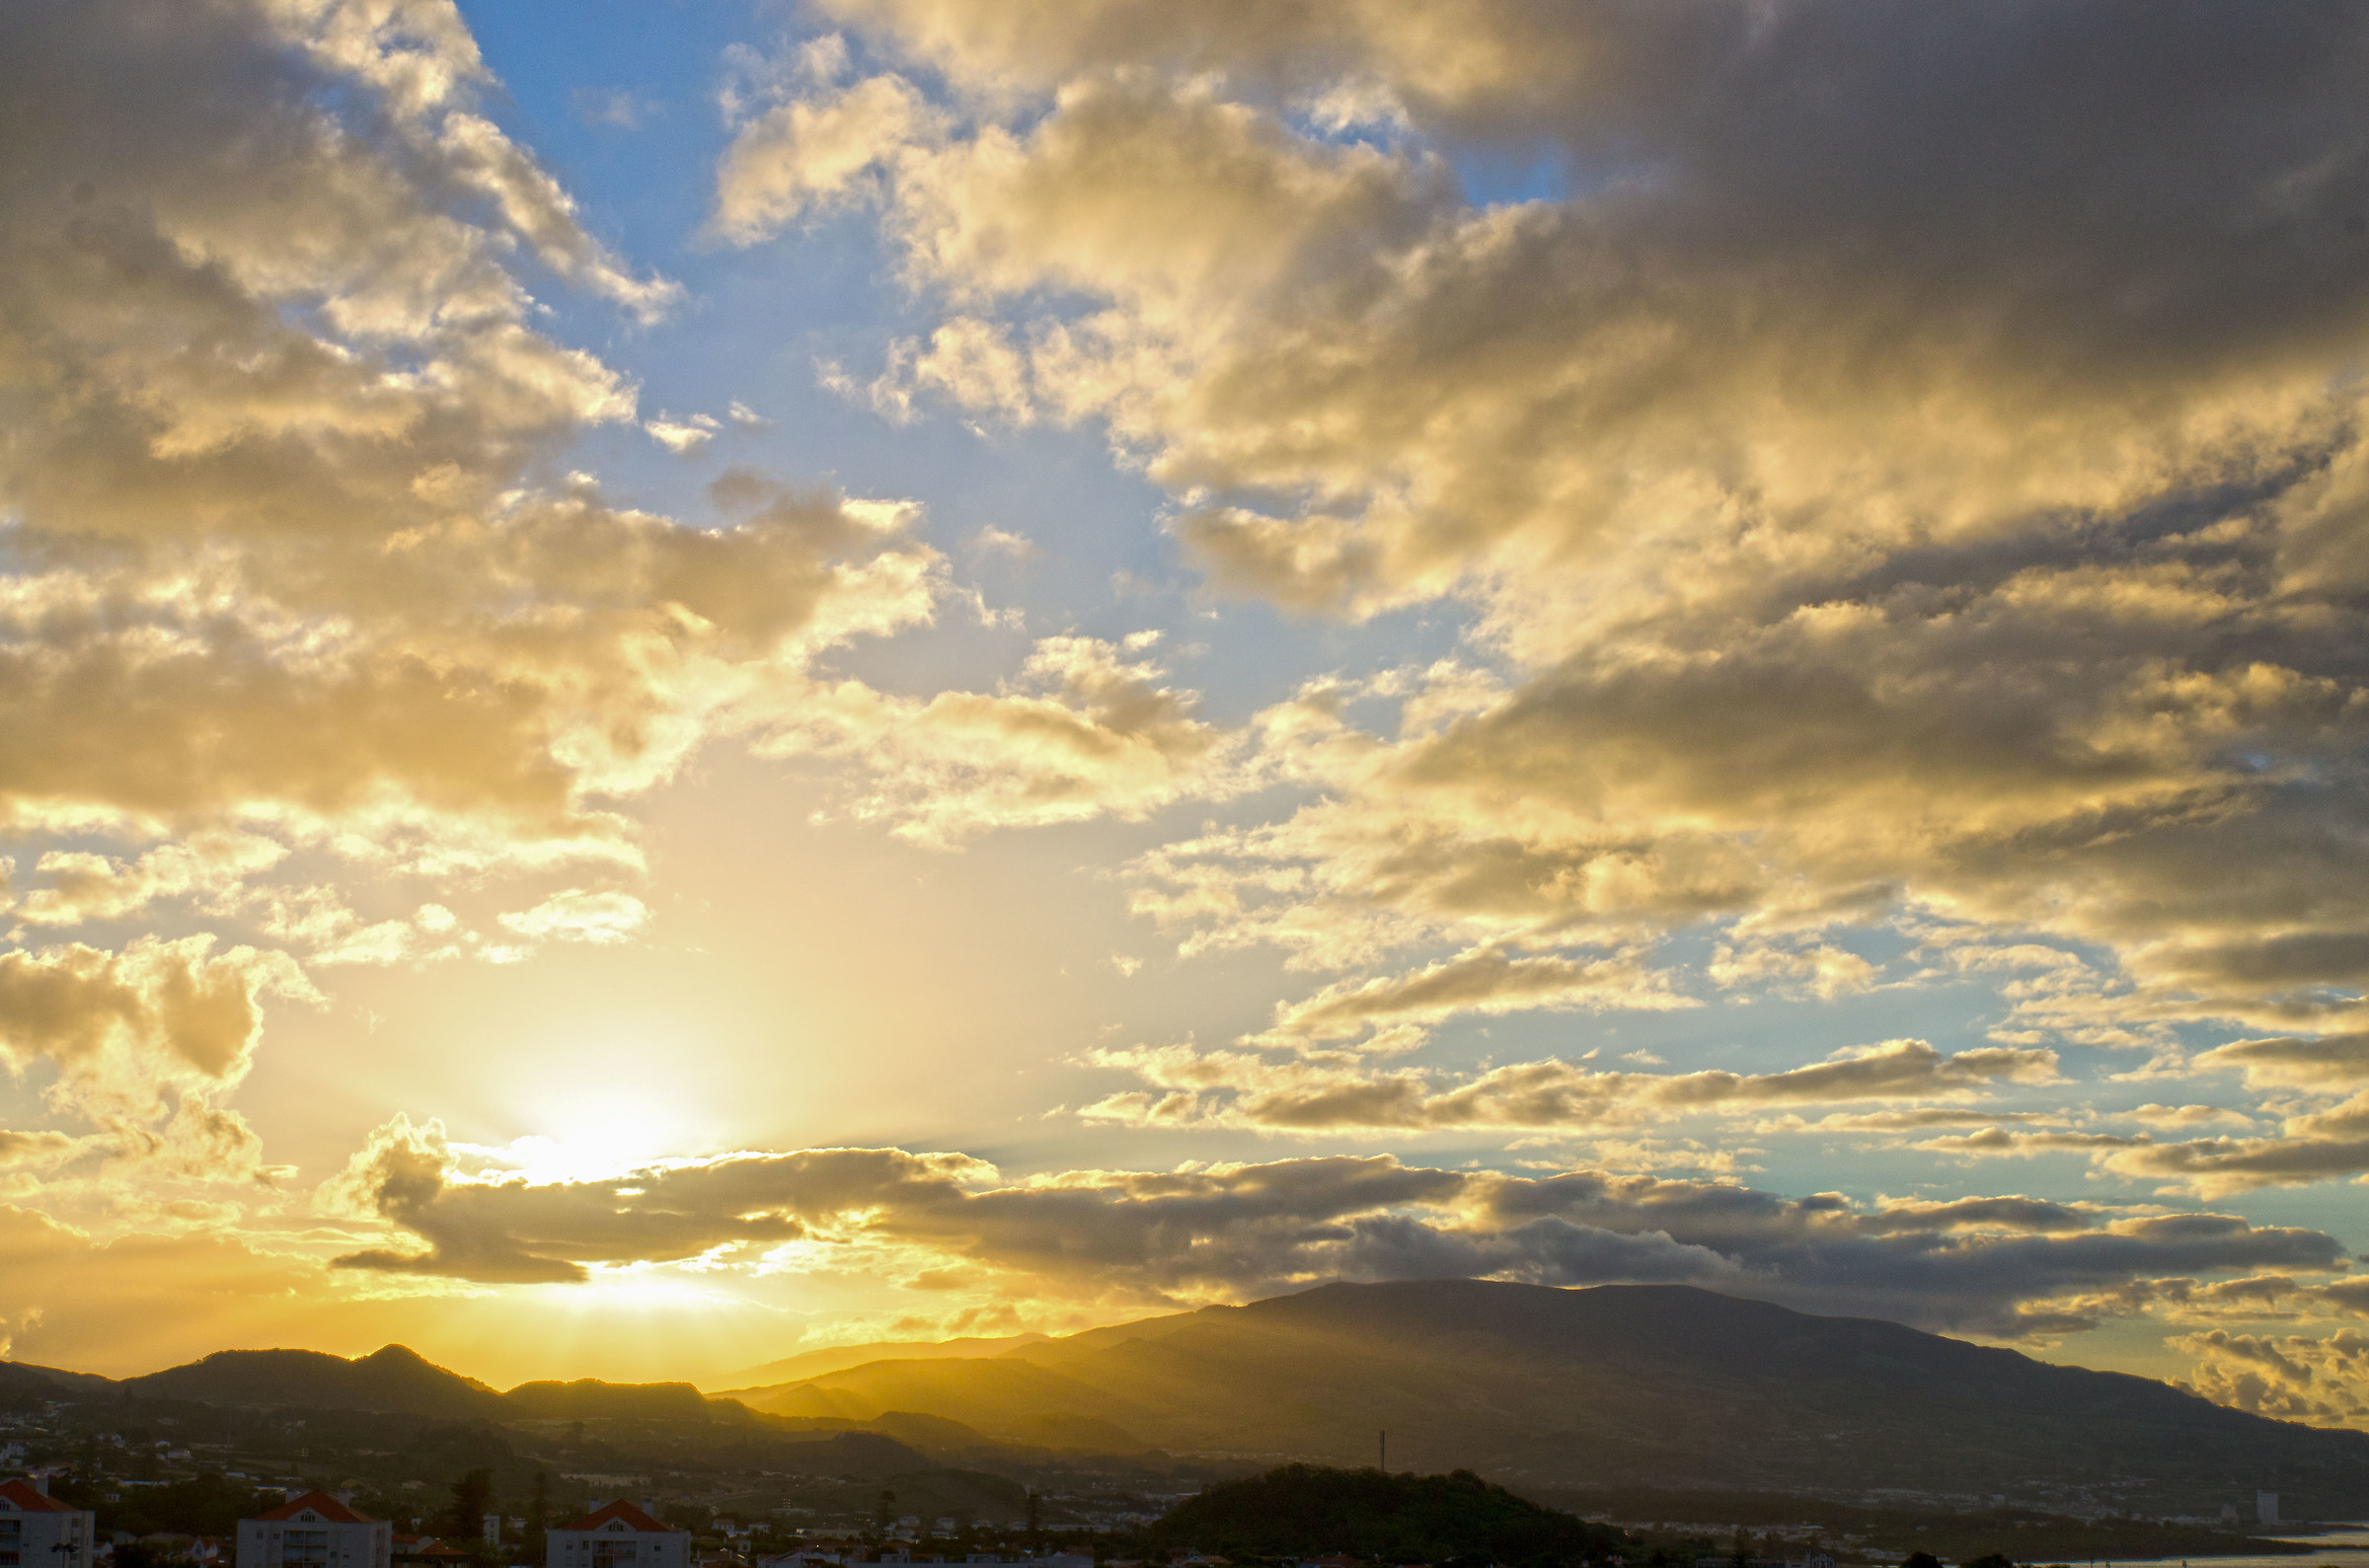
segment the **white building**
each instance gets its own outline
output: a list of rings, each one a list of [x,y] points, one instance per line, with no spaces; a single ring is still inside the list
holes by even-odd
[[[546,1568],[690,1568],[691,1533],[670,1529],[645,1510],[621,1499],[595,1507],[590,1514],[547,1530]]]
[[[392,1524],[364,1517],[337,1498],[311,1490],[257,1518],[239,1521],[235,1568],[391,1568]]]
[[[2278,1494],[2273,1491],[2256,1491],[2255,1498],[2255,1509],[2257,1524],[2272,1525],[2279,1523]]]
[[[95,1533],[95,1515],[47,1496],[45,1478],[38,1482],[15,1478],[0,1484],[0,1568],[92,1568]]]

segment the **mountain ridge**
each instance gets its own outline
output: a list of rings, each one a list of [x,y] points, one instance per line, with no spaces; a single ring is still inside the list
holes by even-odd
[[[1326,1463],[1367,1460],[1379,1429],[1418,1468],[1469,1468],[1545,1487],[1637,1482],[1799,1491],[1849,1485],[2038,1495],[2079,1485],[2177,1509],[2276,1489],[2325,1518],[2369,1510],[2369,1433],[2298,1426],[2229,1408],[2150,1379],[2052,1364],[1872,1318],[1823,1317],[1684,1286],[1547,1287],[1456,1280],[1338,1285],[1163,1319],[1158,1333],[1050,1341],[987,1361],[881,1361],[736,1396],[761,1411],[851,1416],[889,1406],[947,1416],[993,1433],[1026,1416],[1082,1417],[1156,1436],[1169,1450],[1298,1456]]]
[[[1470,1469],[1520,1485],[1558,1489],[1633,1485],[1806,1492],[1883,1487],[2064,1500],[2069,1494],[2163,1513],[2214,1512],[2257,1489],[2279,1491],[2298,1518],[2369,1516],[2369,1432],[2306,1427],[2229,1408],[2152,1379],[2048,1363],[1877,1319],[1819,1316],[1685,1286],[1540,1287],[1503,1282],[1445,1280],[1331,1285],[1239,1306],[1212,1307],[982,1353],[976,1340],[948,1357],[892,1355],[779,1384],[709,1395],[688,1383],[527,1382],[501,1392],[394,1345],[352,1361],[308,1350],[230,1351],[121,1381],[0,1362],[0,1398],[49,1386],[70,1397],[113,1391],[225,1404],[293,1405],[501,1421],[591,1418],[750,1423],[816,1435],[864,1433],[947,1454],[998,1448],[1121,1455],[1159,1450],[1242,1459],[1370,1463],[1377,1431],[1390,1430],[1393,1460],[1432,1470]]]
[[[890,1359],[952,1359],[997,1356],[1052,1337],[1037,1331],[1009,1336],[965,1337],[940,1341],[889,1341],[819,1347],[705,1381],[698,1385],[726,1395],[735,1387],[771,1386],[872,1361]]]

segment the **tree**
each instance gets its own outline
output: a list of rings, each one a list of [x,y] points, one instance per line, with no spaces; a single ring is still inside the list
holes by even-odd
[[[883,1489],[879,1496],[876,1508],[875,1525],[876,1530],[883,1533],[887,1531],[892,1517],[892,1510],[896,1501],[896,1494],[891,1490]]]
[[[1939,1559],[1930,1553],[1922,1551],[1910,1553],[1899,1568],[1942,1568]]]
[[[494,1512],[494,1472],[490,1467],[469,1470],[453,1483],[451,1511],[447,1519],[447,1533],[457,1541],[474,1540],[482,1535],[484,1516]]]

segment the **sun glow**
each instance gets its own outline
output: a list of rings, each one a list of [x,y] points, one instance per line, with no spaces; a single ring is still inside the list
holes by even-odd
[[[537,1185],[605,1180],[649,1166],[664,1157],[678,1157],[695,1142],[687,1117],[666,1104],[616,1094],[561,1097],[538,1106],[538,1115],[557,1130],[523,1135],[503,1145],[473,1150],[492,1165],[515,1173]]]

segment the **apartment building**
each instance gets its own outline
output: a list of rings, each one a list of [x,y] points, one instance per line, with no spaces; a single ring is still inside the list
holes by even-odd
[[[597,1506],[588,1514],[548,1530],[546,1568],[691,1568],[691,1533],[669,1529],[649,1512],[622,1499]]]
[[[0,1484],[0,1568],[92,1568],[96,1518],[91,1511],[79,1510],[48,1496],[46,1477],[38,1480],[12,1479]]]
[[[311,1490],[256,1518],[239,1521],[235,1568],[391,1568],[392,1525],[364,1517],[339,1498]]]

